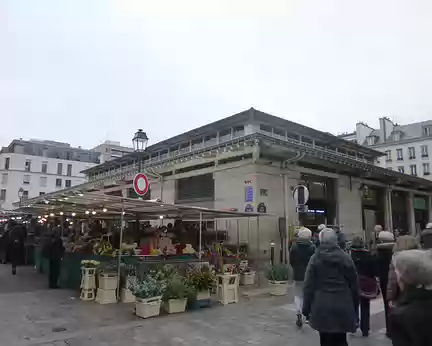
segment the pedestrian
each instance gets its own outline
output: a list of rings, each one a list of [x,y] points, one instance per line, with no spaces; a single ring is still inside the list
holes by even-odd
[[[394,307],[400,295],[400,291],[396,276],[395,270],[393,265],[394,264],[390,263],[388,278],[387,289],[386,296],[388,303],[390,309]],[[417,239],[412,236],[407,235],[403,236],[400,236],[396,241],[395,245],[393,249],[394,254],[393,257],[394,257],[396,253],[407,250],[419,249],[420,245]]]
[[[346,332],[356,332],[356,328],[359,300],[359,293],[357,272],[353,262],[348,254],[338,247],[336,234],[332,229],[326,228],[320,232],[320,246],[310,260],[306,272],[304,287],[304,291],[303,314],[309,319],[311,327],[319,332],[321,345],[342,346],[347,346]]]
[[[336,227],[335,230],[337,236],[338,242],[338,246],[344,251],[346,251],[346,238],[341,229],[339,228],[341,227]]]
[[[302,327],[303,323],[302,311],[303,305],[303,293],[305,273],[310,259],[315,252],[316,246],[311,242],[312,232],[307,228],[301,228],[297,235],[297,241],[292,246],[290,252],[290,264],[293,270],[294,290],[294,300],[297,311],[297,318],[296,323],[298,327]]]
[[[53,232],[51,238],[45,246],[44,251],[44,255],[48,258],[49,262],[49,273],[48,277],[49,281],[49,288],[55,289],[59,288],[58,283],[59,278],[61,269],[61,262],[64,252],[64,248],[62,240],[60,236],[59,232]]]
[[[6,262],[6,257],[8,241],[8,234],[3,227],[0,227],[0,264],[5,264]]]
[[[376,247],[377,260],[378,268],[378,274],[384,307],[385,311],[386,331],[386,336],[390,338],[390,332],[388,322],[388,318],[389,306],[387,298],[387,289],[390,264],[392,260],[394,244],[394,237],[393,233],[386,231],[380,231],[378,238],[378,243]]]
[[[369,245],[370,245],[370,249],[374,251],[376,250],[376,247],[379,241],[378,239],[379,235],[379,233],[383,231],[383,227],[382,226],[377,224],[377,225],[374,226],[373,235],[372,233],[372,238]]]
[[[369,335],[370,325],[370,300],[377,298],[380,292],[379,285],[377,279],[377,266],[376,259],[365,246],[365,242],[361,236],[357,235],[353,237],[351,247],[351,257],[355,265],[359,279],[359,310],[360,314],[359,319],[359,326],[363,336],[366,337]]]
[[[391,311],[389,320],[391,325],[392,337],[393,346],[421,346],[432,345],[432,334],[430,330],[430,321],[432,321],[432,252],[419,250],[408,250],[396,253],[392,262],[394,266],[399,287],[402,293],[397,305]]]
[[[420,234],[420,242],[423,249],[432,249],[432,223],[428,223],[426,226],[426,227]]]
[[[316,247],[319,247],[320,243],[319,239],[319,235],[322,230],[326,228],[326,225],[322,224],[321,224],[319,225],[318,225],[316,230],[313,235],[312,240],[312,241]]]
[[[11,220],[9,225],[10,229],[8,237],[8,256],[11,262],[12,266],[12,275],[17,275],[17,265],[24,263],[24,256],[25,250],[24,246],[26,235],[25,228],[21,225]]]

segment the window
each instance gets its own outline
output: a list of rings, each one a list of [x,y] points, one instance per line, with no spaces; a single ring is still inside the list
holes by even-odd
[[[39,196],[45,195],[45,192],[39,192]]]
[[[30,184],[30,182],[31,176],[29,175],[24,175],[23,178],[23,184]]]
[[[23,199],[25,200],[29,198],[29,191],[28,190],[24,190],[23,193]]]
[[[430,175],[430,167],[429,163],[423,163],[423,175]]]
[[[31,170],[31,160],[26,160],[25,165],[25,171],[26,171],[30,172]]]
[[[409,147],[408,149],[409,159],[415,159],[415,148],[413,147]]]
[[[65,180],[65,187],[68,187],[66,188],[71,187],[71,180]]]
[[[6,185],[8,182],[8,173],[2,173],[1,182],[2,185]]]
[[[428,156],[428,145],[422,145],[421,148],[421,157],[423,158],[427,158]]]
[[[397,168],[399,173],[405,173],[404,168],[404,166],[400,166]]]
[[[430,126],[426,126],[428,127],[424,127],[423,130],[423,135],[426,136],[431,136],[432,134],[432,127]]]
[[[62,185],[62,179],[56,179],[56,187],[61,187]]]
[[[386,161],[392,161],[391,154],[391,150],[387,150],[385,151],[386,157]]]
[[[6,189],[1,189],[0,194],[0,201],[5,201],[6,199]]]
[[[397,159],[398,160],[403,160],[403,150],[401,149],[396,149]]]
[[[47,187],[47,177],[40,177],[40,186],[43,187]]]
[[[367,139],[367,144],[370,145],[374,145],[376,141],[376,137],[374,136],[368,136]]]
[[[42,162],[41,172],[43,173],[47,173],[47,170],[48,162]]]
[[[9,158],[5,158],[5,162],[4,167],[5,170],[9,170],[10,166],[10,158],[8,157]]]
[[[72,164],[68,164],[67,167],[67,176],[72,176]]]
[[[393,142],[394,141],[399,141],[401,137],[401,133],[399,132],[394,132],[392,135]]]
[[[411,175],[412,175],[416,176],[417,174],[417,172],[416,165],[410,165],[410,171]]]
[[[57,168],[57,173],[58,175],[62,175],[62,163],[58,163]]]

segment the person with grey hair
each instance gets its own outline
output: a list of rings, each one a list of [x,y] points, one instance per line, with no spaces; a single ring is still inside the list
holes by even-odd
[[[321,345],[342,346],[347,346],[346,332],[355,332],[357,328],[357,319],[359,300],[359,292],[357,272],[354,264],[349,255],[344,252],[338,245],[338,241],[336,233],[332,229],[326,228],[319,233],[320,246],[310,260],[306,272],[304,287],[304,292],[303,313],[310,321],[311,327],[319,332]]]
[[[290,264],[293,270],[294,290],[294,300],[297,311],[297,319],[296,323],[299,328],[303,325],[302,311],[303,303],[303,293],[305,272],[310,259],[315,252],[316,246],[311,242],[312,232],[308,228],[302,227],[297,234],[297,240],[290,249]]]
[[[432,321],[432,252],[419,250],[406,250],[395,254],[392,263],[395,269],[397,280],[402,294],[389,316],[389,321],[391,328],[393,346],[421,346],[432,345],[432,334],[430,331],[430,321]]]

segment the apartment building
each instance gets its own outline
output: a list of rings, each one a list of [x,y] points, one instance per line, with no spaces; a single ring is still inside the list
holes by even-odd
[[[71,147],[70,144],[44,140],[31,140],[27,141],[21,140],[13,140],[7,147],[3,147],[0,152],[0,208],[5,209],[13,209],[12,203],[19,201],[18,190],[23,189],[23,199],[33,198],[47,193],[81,184],[87,180],[86,176],[81,171],[88,169],[99,163],[99,159],[100,153],[95,151]]]
[[[379,119],[379,128],[375,129],[362,122],[357,123],[355,132],[340,135],[339,137],[374,149],[382,152],[386,155],[377,159],[376,164],[385,168],[414,176],[419,176],[431,180],[431,164],[429,151],[432,150],[432,121],[428,121],[413,123],[405,125],[399,125],[384,117]]]
[[[107,140],[91,150],[100,153],[99,159],[101,164],[111,160],[120,158],[125,155],[132,153],[134,149],[130,147],[123,146],[117,141]]]

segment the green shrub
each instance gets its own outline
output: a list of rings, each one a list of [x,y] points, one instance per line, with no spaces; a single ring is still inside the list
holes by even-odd
[[[169,280],[167,282],[166,289],[163,295],[163,301],[167,301],[171,299],[183,299],[187,298],[190,294],[191,290],[184,279],[184,278],[176,276]]]
[[[287,265],[281,264],[273,264],[275,265],[270,265],[266,266],[265,271],[266,278],[271,281],[287,281],[289,278],[289,268]]]

